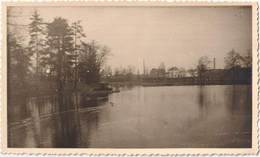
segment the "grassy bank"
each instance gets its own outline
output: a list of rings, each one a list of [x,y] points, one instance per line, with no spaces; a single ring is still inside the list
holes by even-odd
[[[177,79],[179,80],[169,81],[128,81],[108,82],[113,86],[126,86],[124,85],[131,86],[142,86],[146,87],[153,86],[182,86],[203,85],[232,85],[236,84],[237,85],[241,85],[245,84],[246,85],[250,85],[251,83],[252,82],[241,80],[236,80],[235,82],[232,80],[215,80],[205,81],[201,82],[197,80],[191,80]],[[18,88],[11,86],[8,87],[8,93],[12,95],[23,94],[31,95],[44,94],[53,94],[57,92],[57,86],[54,82],[50,84],[49,82],[40,82],[40,83],[28,85],[23,88]],[[75,90],[73,81],[72,83],[66,83],[64,86],[63,92],[71,92],[73,91],[90,93],[91,94],[93,93],[93,89],[98,88],[98,84],[87,84],[80,82],[78,82],[77,87]]]
[[[13,95],[22,94],[28,94],[32,95],[39,94],[47,94],[56,93],[58,88],[57,87],[56,83],[36,83],[38,84],[28,85],[23,88],[19,88],[10,86],[8,88],[8,93]],[[67,83],[64,85],[64,89],[63,92],[76,91],[90,91],[93,89],[98,87],[98,85],[96,84],[92,84],[88,85],[84,83],[78,82],[77,87],[78,88],[74,89],[74,83]]]
[[[245,81],[237,81],[235,82],[231,80],[229,81],[206,81],[202,82],[198,81],[165,81],[143,82],[139,81],[141,82],[110,82],[111,85],[119,86],[128,85],[138,85],[146,87],[151,86],[182,86],[205,85],[251,85],[251,82]]]

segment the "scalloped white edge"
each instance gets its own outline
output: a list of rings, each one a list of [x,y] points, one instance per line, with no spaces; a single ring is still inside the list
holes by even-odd
[[[1,120],[0,132],[1,148],[0,153],[5,156],[26,154],[35,155],[66,155],[70,156],[86,154],[92,156],[127,156],[150,156],[191,155],[257,155],[259,152],[259,136],[260,131],[259,128],[260,124],[259,117],[259,92],[260,80],[259,82],[260,71],[258,64],[260,57],[258,53],[259,42],[258,41],[259,34],[258,29],[259,29],[258,22],[258,1],[244,0],[224,1],[226,0],[175,0],[177,1],[171,0],[1,0],[0,7],[1,5],[0,28],[1,32],[0,37],[1,41],[0,76],[0,110]],[[35,5],[39,6],[43,5],[54,6],[80,6],[84,5],[93,6],[138,6],[199,6],[218,6],[251,5],[253,13],[252,29],[252,39],[253,63],[252,99],[252,108],[253,114],[252,127],[252,149],[242,148],[243,149],[231,148],[222,148],[218,149],[214,148],[178,148],[166,149],[162,148],[148,149],[112,149],[102,148],[98,149],[88,148],[83,149],[73,148],[66,149],[64,148],[7,148],[7,136],[6,128],[7,130],[6,107],[6,72],[7,70],[6,65],[5,40],[6,42],[5,31],[5,7],[8,5],[23,6],[28,6]]]

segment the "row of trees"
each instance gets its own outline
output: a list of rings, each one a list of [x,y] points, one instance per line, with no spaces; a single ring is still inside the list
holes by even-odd
[[[238,71],[242,68],[248,69],[247,70],[249,76],[251,73],[252,63],[252,52],[249,50],[243,55],[240,54],[233,49],[227,53],[225,58],[224,59],[226,66],[225,64],[225,68],[228,72],[227,77],[235,78]],[[210,68],[210,66],[209,66],[211,62],[208,58],[207,56],[204,56],[199,58],[198,63],[195,70],[197,71],[197,75],[200,80],[203,81],[207,77],[207,72]],[[192,72],[192,70],[189,72],[194,73],[194,69]]]
[[[189,77],[197,78],[201,83],[205,82],[207,79],[211,78],[218,77],[218,79],[235,79],[237,76],[238,80],[240,76],[242,80],[249,79],[251,78],[252,58],[252,53],[251,51],[247,51],[246,53],[242,55],[235,51],[236,50],[230,50],[226,55],[224,59],[226,66],[225,64],[225,69],[219,69],[215,71],[213,70],[211,65],[212,63],[208,57],[204,56],[200,57],[195,68],[192,68],[186,71],[184,68],[178,68],[178,72],[184,74],[189,73]],[[140,75],[139,71],[138,70],[136,71],[134,66],[128,66],[128,68],[115,68],[114,72],[113,73],[111,67],[106,67],[103,71],[103,77],[108,80],[111,79],[117,80],[132,81],[137,79],[141,79],[145,80],[149,79],[149,75]],[[160,78],[161,77],[167,78],[166,77],[166,72],[164,63],[161,63],[156,70],[161,72]],[[150,79],[153,79],[152,75],[148,72],[145,73],[151,75]],[[185,78],[185,75],[181,76]],[[221,77],[226,77],[224,78],[219,78]]]
[[[236,70],[237,71],[242,68],[247,69],[248,69],[249,72],[252,66],[252,53],[249,49],[245,54],[242,55],[235,51],[236,50],[232,50],[227,53],[225,59],[224,57],[225,64],[226,62],[225,69],[229,73],[225,74],[227,77],[231,77],[234,78],[236,74]],[[207,56],[204,56],[200,57],[195,68],[188,69],[187,71],[183,68],[178,68],[179,73],[189,73],[189,76],[193,77],[197,77],[202,81],[208,77],[209,77],[208,74],[209,76],[208,70],[212,69],[212,65],[211,67],[212,62]],[[105,78],[113,76],[116,79],[124,77],[127,80],[131,80],[131,76],[132,78],[135,73],[138,77],[140,74],[138,70],[137,69],[137,72],[134,66],[129,66],[126,68],[115,68],[113,72],[112,71],[111,67],[108,66],[104,68],[102,73]],[[163,62],[158,66],[157,70],[163,70],[166,75],[165,65]],[[149,74],[149,71],[147,71],[146,74]],[[139,76],[141,77],[139,78],[143,77],[145,76]]]
[[[27,26],[29,30],[30,38],[28,46],[18,42],[16,34],[18,29],[11,29],[19,27],[19,25],[13,24],[9,21],[8,25],[7,44],[7,50],[8,52],[10,77],[12,81],[18,82],[24,86],[33,76],[39,83],[43,76],[50,75],[55,78],[58,90],[63,90],[64,84],[68,81],[74,81],[74,88],[77,89],[77,83],[79,78],[87,83],[91,83],[99,81],[99,73],[101,68],[104,64],[107,57],[110,51],[108,47],[97,44],[97,42],[93,41],[89,43],[85,42],[84,43],[86,36],[79,20],[70,25],[67,20],[61,17],[55,18],[52,22],[48,23],[44,22],[39,13],[35,10],[31,18],[30,17],[31,23]],[[13,11],[9,10],[8,15],[11,19]]]

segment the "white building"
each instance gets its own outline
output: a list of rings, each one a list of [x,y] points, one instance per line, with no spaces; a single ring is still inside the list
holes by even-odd
[[[167,73],[167,78],[179,78],[186,77],[186,73],[185,69],[181,68],[173,67],[169,69]]]

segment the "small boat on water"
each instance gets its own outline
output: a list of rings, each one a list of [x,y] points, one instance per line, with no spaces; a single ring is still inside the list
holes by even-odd
[[[87,96],[86,100],[101,100],[106,99],[108,98],[108,94],[116,92],[119,92],[119,90],[113,90],[113,88],[109,84],[105,82],[102,82],[98,84],[96,88],[92,89],[89,91],[88,91],[87,95],[88,93],[88,98]]]
[[[110,84],[109,86],[109,84],[105,82],[100,82],[102,83],[99,83],[97,88],[93,89],[93,91],[111,91],[112,93],[113,89],[111,86]]]
[[[87,97],[86,99],[87,101],[96,100],[103,100],[108,99],[108,96],[102,96],[98,97]]]

